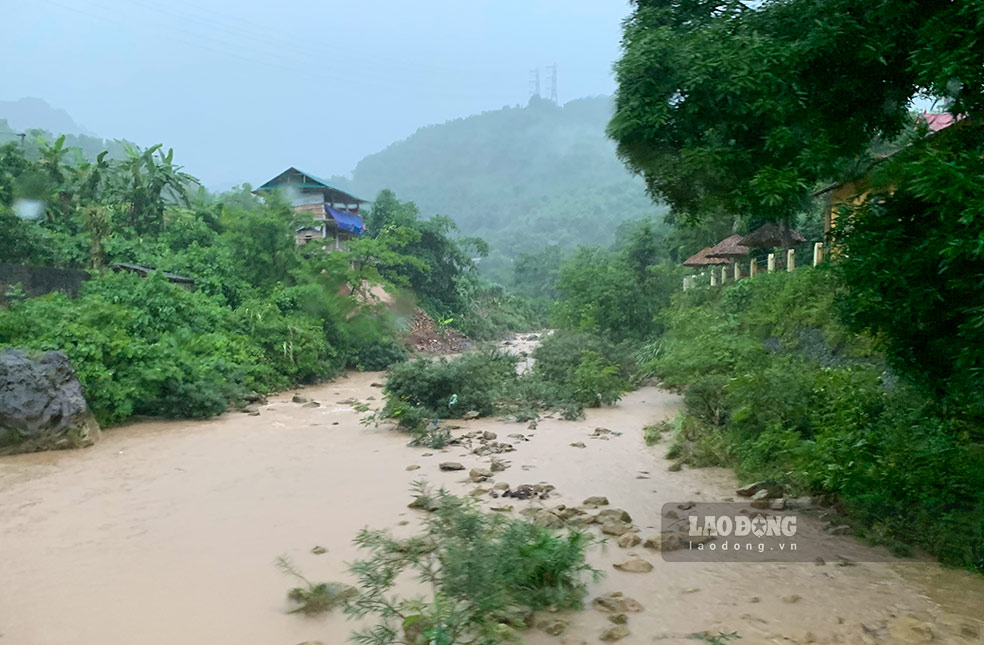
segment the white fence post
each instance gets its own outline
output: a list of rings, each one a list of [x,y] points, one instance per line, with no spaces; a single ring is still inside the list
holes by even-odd
[[[718,285],[718,277],[716,272],[712,268],[710,272],[710,286],[714,287]]]
[[[734,265],[734,279],[736,283],[740,280],[741,276],[740,266],[738,262],[736,261]]]
[[[721,276],[721,283],[722,285],[726,284],[727,280],[727,267],[722,265],[720,270]]]
[[[814,244],[813,257],[813,266],[815,267],[822,263],[824,259],[824,251],[822,242],[817,242]]]
[[[787,272],[793,272],[795,269],[795,252],[792,248],[787,251]]]
[[[769,253],[767,259],[767,270],[770,274],[775,271],[775,253]]]
[[[749,277],[755,277],[757,274],[757,261],[751,258],[749,266]]]

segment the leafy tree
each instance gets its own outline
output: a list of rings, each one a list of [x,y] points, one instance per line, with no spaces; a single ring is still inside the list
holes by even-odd
[[[380,191],[373,203],[365,220],[367,233],[372,236],[378,236],[386,226],[401,226],[408,227],[416,224],[421,214],[415,203],[411,202],[400,202],[393,191],[385,189]]]
[[[412,289],[423,305],[432,315],[454,317],[465,312],[468,308],[466,293],[469,281],[475,278],[476,268],[469,249],[481,256],[488,253],[488,245],[479,238],[451,238],[451,234],[458,229],[451,218],[436,216],[425,220],[419,219],[419,210],[413,202],[400,202],[392,191],[382,190],[367,215],[367,229],[370,239],[356,241],[351,247],[357,255],[358,266],[365,267],[370,256],[382,277]]]
[[[269,207],[242,210],[227,209],[223,212],[225,233],[228,245],[236,250],[233,260],[240,272],[252,286],[270,286],[277,282],[287,280],[291,270],[298,266],[299,258],[296,252],[295,229],[298,222],[295,214],[287,204],[271,200]]]
[[[683,274],[680,268],[662,264],[663,254],[660,241],[649,222],[643,221],[627,233],[620,246],[610,250],[581,247],[561,269],[556,286],[558,299],[554,307],[554,322],[563,328],[597,332],[616,342],[628,339],[641,340],[658,330],[658,312],[669,303],[670,296],[679,286],[678,281]]]
[[[513,266],[513,281],[515,290],[533,297],[552,298],[556,293],[555,287],[559,274],[560,269],[567,256],[567,250],[557,245],[550,245],[538,252],[521,254],[517,257]]]
[[[675,0],[636,0],[634,11],[625,24],[622,59],[615,65],[619,87],[609,134],[617,141],[620,154],[632,169],[644,175],[651,194],[667,201],[675,211],[697,217],[724,211],[758,214],[782,221],[802,210],[817,182],[840,177],[863,156],[876,138],[893,139],[910,123],[909,104],[918,92],[948,99],[952,113],[974,115],[984,104],[982,48],[971,27],[984,18],[984,6],[977,2],[930,3],[908,0],[861,2],[854,0],[768,0],[754,4],[737,0],[702,2]]]
[[[984,146],[976,124],[984,104],[984,50],[972,27],[984,19],[984,3],[950,2],[823,0],[768,0],[754,4],[731,0],[716,2],[637,0],[632,16],[625,22],[624,53],[616,68],[619,85],[615,115],[608,128],[628,166],[644,175],[651,194],[668,201],[680,218],[705,221],[729,212],[784,222],[813,207],[809,194],[822,181],[849,179],[870,168],[873,153],[884,153],[884,143],[905,134],[906,149],[880,168],[868,202],[841,221],[839,239],[845,288],[842,309],[854,328],[876,332],[895,367],[939,397],[963,401],[958,407],[980,419],[982,405],[969,405],[984,383],[979,292],[971,286],[980,279],[982,196],[974,187]],[[911,99],[919,94],[943,99],[950,113],[964,118],[961,123],[929,138],[924,131],[909,132]]]
[[[175,202],[188,204],[187,190],[193,179],[173,163],[173,149],[163,152],[161,143],[142,151],[128,146],[128,158],[120,163],[112,189],[114,194],[127,205],[127,224],[139,233],[161,232],[164,226],[164,212],[168,203]]]
[[[959,124],[936,135],[929,144],[912,148],[879,169],[873,180],[874,197],[839,214],[837,241],[842,248],[836,267],[850,287],[842,296],[840,309],[854,329],[873,333],[880,340],[895,368],[932,392],[955,412],[962,412],[976,417],[978,434],[984,439],[984,405],[980,393],[984,378],[984,268],[984,189],[979,182],[984,170],[984,129],[975,123]]]

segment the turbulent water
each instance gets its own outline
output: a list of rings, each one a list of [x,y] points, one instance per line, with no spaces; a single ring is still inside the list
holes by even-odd
[[[231,413],[211,421],[138,423],[106,433],[102,442],[87,450],[8,457],[0,462],[0,645],[254,644],[343,643],[352,627],[339,614],[310,618],[286,614],[285,593],[293,582],[274,567],[274,558],[286,554],[313,581],[351,581],[345,566],[359,555],[350,540],[364,526],[410,531],[415,512],[408,509],[410,482],[422,479],[463,494],[475,487],[462,472],[439,472],[440,461],[458,460],[470,469],[490,462],[454,446],[442,452],[406,447],[406,437],[385,429],[363,426],[349,398],[380,405],[379,374],[351,374],[336,381],[304,390],[302,395],[321,402],[321,408],[306,408],[281,395],[262,408],[259,416]],[[984,642],[984,579],[926,563],[859,564],[848,567],[789,564],[667,563],[657,553],[609,545],[591,552],[592,563],[607,574],[590,592],[621,591],[641,602],[646,611],[631,615],[624,644],[692,642],[693,632],[738,632],[742,643],[861,643],[932,642],[957,643]],[[558,489],[546,505],[578,504],[589,495],[604,495],[631,514],[644,535],[658,532],[661,503],[679,500],[718,500],[734,495],[735,477],[723,469],[668,471],[663,446],[647,448],[641,439],[642,426],[674,415],[681,404],[675,396],[648,386],[629,395],[615,408],[589,411],[586,421],[541,420],[536,430],[492,419],[463,422],[462,432],[481,430],[528,436],[504,457],[512,465],[496,478],[513,484],[548,482]],[[571,615],[567,633],[594,643],[609,621],[590,607]],[[611,566],[633,552],[656,565],[651,574],[622,573]],[[848,537],[829,537],[816,525],[808,529],[809,539],[843,541],[843,551],[863,555],[865,548]],[[561,639],[532,629],[523,639],[533,645],[559,644]],[[622,433],[606,441],[589,438],[597,425]],[[322,556],[310,553],[315,545],[328,549]],[[529,349],[521,341],[510,348]]]

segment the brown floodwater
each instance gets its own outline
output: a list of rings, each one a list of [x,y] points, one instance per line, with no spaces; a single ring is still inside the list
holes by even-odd
[[[410,483],[421,479],[462,494],[476,487],[463,472],[440,472],[440,461],[460,461],[467,467],[488,466],[490,457],[478,457],[455,445],[441,451],[406,447],[406,435],[360,424],[361,414],[345,401],[352,398],[379,406],[381,374],[353,374],[301,392],[323,406],[309,409],[290,401],[290,393],[276,397],[256,417],[234,412],[209,421],[141,422],[106,432],[100,444],[85,450],[0,458],[0,645],[248,644],[293,645],[306,641],[344,643],[353,625],[338,614],[312,618],[286,614],[285,592],[293,583],[273,566],[276,556],[287,555],[311,580],[352,582],[345,566],[359,555],[351,540],[365,526],[409,532],[416,512],[408,509]],[[742,643],[899,643],[931,634],[934,643],[984,642],[984,579],[927,563],[860,563],[850,567],[754,563],[670,563],[643,549],[622,549],[613,543],[593,550],[589,559],[606,574],[589,595],[618,590],[641,601],[646,611],[631,615],[624,644],[692,642],[693,632],[738,632]],[[486,429],[515,444],[517,451],[501,455],[511,466],[495,478],[512,484],[548,482],[558,489],[544,505],[578,504],[589,495],[604,495],[631,514],[644,535],[658,532],[661,503],[681,500],[712,501],[734,496],[735,477],[723,468],[668,472],[664,446],[645,447],[642,426],[677,414],[680,398],[650,386],[627,395],[617,407],[589,411],[586,421],[541,420],[535,430],[491,418],[461,423],[463,432]],[[590,607],[565,617],[572,622],[566,633],[594,644],[609,621]],[[622,573],[611,566],[631,553],[638,554],[656,567],[648,574]],[[809,539],[843,541],[843,552],[863,558],[865,547],[849,537],[828,537],[816,524]],[[560,644],[561,639],[532,629],[523,641],[535,645]],[[605,440],[590,438],[598,425],[620,433]],[[529,350],[529,340],[511,343],[511,351]],[[924,626],[915,633],[898,630],[912,621]],[[527,435],[525,442],[505,438],[512,432]],[[328,550],[323,556],[310,553],[316,544]],[[542,502],[511,502],[517,509]]]

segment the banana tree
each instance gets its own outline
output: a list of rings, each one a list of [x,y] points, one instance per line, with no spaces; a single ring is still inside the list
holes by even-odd
[[[127,223],[139,234],[156,233],[164,229],[164,214],[167,206],[171,204],[188,205],[188,188],[196,181],[173,162],[173,149],[163,152],[161,143],[142,151],[132,146],[126,145],[127,158],[119,164],[113,189],[114,196],[124,204]]]

